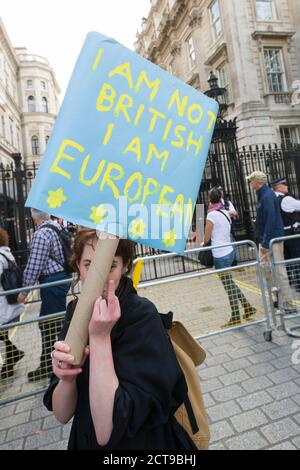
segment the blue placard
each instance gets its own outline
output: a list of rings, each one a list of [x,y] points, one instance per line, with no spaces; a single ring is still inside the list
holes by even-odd
[[[136,241],[150,247],[182,253],[184,249],[218,111],[217,103],[140,56],[124,47],[111,38],[93,32],[88,34],[73,73],[55,126],[26,204],[79,225],[97,229]]]

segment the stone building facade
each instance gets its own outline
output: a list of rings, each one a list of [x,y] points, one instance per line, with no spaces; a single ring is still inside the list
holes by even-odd
[[[292,106],[292,93],[300,83],[300,0],[152,0],[148,17],[143,19],[141,30],[137,35],[135,46],[137,52],[192,86],[204,92],[208,89],[208,78],[211,70],[218,77],[220,86],[226,89],[225,97],[228,107],[226,119],[237,118],[239,145],[275,143],[300,143],[300,104]]]
[[[59,109],[58,97],[60,90],[53,70],[45,58],[28,53],[26,48],[14,48],[0,18],[0,163],[6,164],[11,162],[11,154],[20,152],[25,162],[29,164],[33,162],[38,163],[42,157]]]

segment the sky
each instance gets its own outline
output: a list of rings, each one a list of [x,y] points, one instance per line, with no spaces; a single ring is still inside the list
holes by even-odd
[[[86,35],[90,31],[96,31],[112,37],[125,46],[133,50],[133,45],[136,39],[136,32],[141,29],[141,21],[143,16],[147,16],[151,5],[149,0],[42,0],[0,0],[0,15],[13,47],[27,47],[29,53],[40,55],[48,59],[50,64],[54,71],[62,92],[59,98],[61,102],[70,77]]]

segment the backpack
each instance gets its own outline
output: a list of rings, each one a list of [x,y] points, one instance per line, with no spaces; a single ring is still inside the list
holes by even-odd
[[[188,434],[196,447],[200,450],[208,450],[210,439],[210,434],[207,416],[201,390],[200,381],[196,367],[204,362],[206,355],[205,351],[195,339],[191,336],[182,323],[172,320],[173,315],[171,311],[168,315],[160,315],[167,331],[175,353],[176,357],[184,375],[188,389],[188,393],[183,403],[178,409],[175,414],[175,418]]]
[[[54,258],[50,256],[53,259],[63,267],[65,272],[70,274],[70,273],[74,272],[74,269],[70,266],[69,261],[73,253],[73,249],[72,248],[74,237],[72,233],[65,229],[64,228],[60,229],[51,224],[47,224],[42,227],[45,228],[49,228],[56,232],[57,234],[62,247],[62,250],[64,258],[64,263],[62,264],[61,262]]]
[[[3,269],[1,276],[1,283],[4,291],[9,290],[17,289],[22,287],[22,272],[15,262],[11,260],[1,252],[0,255],[4,257],[8,263],[8,267]],[[18,293],[13,294],[9,294],[5,296],[9,305],[17,304]]]

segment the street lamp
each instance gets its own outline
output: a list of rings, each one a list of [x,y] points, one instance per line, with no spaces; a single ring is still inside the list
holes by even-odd
[[[224,115],[228,108],[228,104],[226,102],[226,92],[227,92],[226,88],[220,88],[218,84],[218,79],[212,70],[208,79],[208,83],[210,88],[204,93],[209,97],[214,99],[218,102],[219,106],[219,111],[218,118],[222,119]]]

